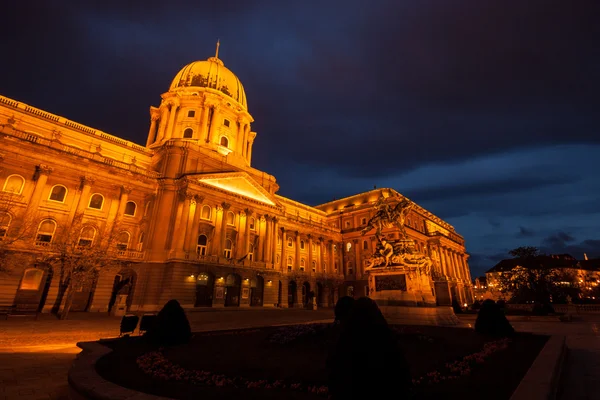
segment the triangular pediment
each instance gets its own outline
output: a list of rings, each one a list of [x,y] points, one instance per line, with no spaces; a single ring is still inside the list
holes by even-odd
[[[277,204],[269,192],[260,185],[246,172],[233,172],[227,173],[206,174],[196,175],[188,179],[197,179],[198,183],[216,188],[256,201],[269,205],[276,206]]]

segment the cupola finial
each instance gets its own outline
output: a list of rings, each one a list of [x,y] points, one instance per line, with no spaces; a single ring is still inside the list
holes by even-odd
[[[220,42],[218,38],[216,45],[216,51],[215,58],[219,58],[218,57]]]

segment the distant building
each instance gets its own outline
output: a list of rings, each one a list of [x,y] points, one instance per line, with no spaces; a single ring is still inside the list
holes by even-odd
[[[592,299],[592,292],[597,288],[600,283],[600,259],[590,259],[578,260],[568,254],[560,254],[556,255],[544,255],[528,258],[518,258],[504,259],[486,272],[487,288],[486,293],[492,298],[498,298],[503,297],[498,288],[498,281],[501,274],[510,274],[516,267],[531,268],[541,268],[556,269],[564,271],[573,276],[573,282],[562,282],[563,285],[576,286],[581,289],[581,297],[585,299]],[[485,297],[485,293],[479,293],[479,295]]]
[[[331,306],[340,295],[368,296],[364,271],[366,259],[376,250],[373,232],[362,237],[361,230],[373,214],[373,205],[379,197],[400,196],[394,189],[378,189],[312,207],[278,195],[279,186],[273,176],[250,166],[257,133],[250,128],[253,121],[241,81],[216,57],[188,64],[176,75],[158,107],[150,107],[150,125],[146,145],[140,145],[0,95],[0,191],[14,197],[13,207],[0,212],[0,238],[6,244],[25,214],[34,216],[36,233],[31,239],[10,243],[11,251],[42,252],[54,241],[58,227],[72,225],[75,215],[82,215],[84,225],[80,234],[80,244],[92,243],[101,235],[116,234],[115,256],[130,264],[119,272],[102,272],[90,286],[78,288],[72,310],[108,311],[118,293],[126,291],[128,310],[157,310],[170,299],[177,299],[185,307],[256,306],[305,307],[312,291],[321,306]],[[461,303],[472,301],[472,287],[464,239],[447,223],[417,205],[407,217],[406,228],[419,249],[437,261],[444,272],[442,286]],[[18,267],[8,276],[0,276],[0,305],[35,304],[47,312],[57,303],[59,290],[56,272],[46,266],[34,264]],[[383,231],[388,236],[399,235],[396,227]]]

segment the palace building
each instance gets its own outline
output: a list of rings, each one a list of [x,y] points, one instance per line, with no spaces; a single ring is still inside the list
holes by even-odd
[[[60,270],[36,261],[36,255],[50,251],[62,228],[77,225],[77,246],[89,246],[107,236],[114,237],[112,256],[124,262],[120,270],[100,268],[91,283],[74,288],[72,311],[109,312],[117,293],[126,294],[128,311],[155,311],[171,299],[177,299],[185,308],[230,306],[305,307],[313,293],[318,305],[331,307],[340,295],[368,296],[368,287],[364,269],[377,249],[373,233],[360,234],[374,212],[374,205],[382,196],[391,202],[404,197],[392,189],[377,189],[317,206],[305,205],[277,194],[279,187],[274,176],[252,167],[252,154],[257,136],[242,83],[217,56],[191,63],[176,74],[158,107],[150,107],[150,123],[147,142],[143,146],[0,95],[0,250],[6,271],[0,277],[0,306],[26,305],[47,312],[61,306]],[[450,225],[416,204],[405,221],[406,230],[418,250],[430,256],[442,272],[432,277],[438,304],[448,305],[453,298],[462,304],[473,301],[472,285],[463,238]],[[29,254],[31,262],[8,266],[6,255]],[[382,232],[393,239],[399,229],[390,227]],[[31,225],[31,234],[19,236],[27,224]]]

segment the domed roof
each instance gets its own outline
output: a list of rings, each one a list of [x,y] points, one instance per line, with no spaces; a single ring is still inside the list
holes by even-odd
[[[247,110],[246,96],[242,84],[235,74],[225,67],[223,62],[218,57],[211,57],[205,61],[196,61],[189,64],[182,68],[173,80],[170,86],[170,91],[184,87],[199,87],[216,89],[238,102],[242,106]]]

